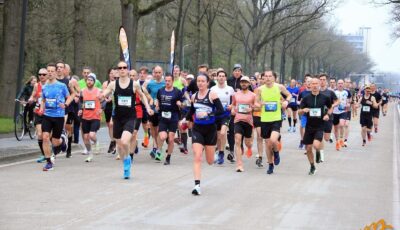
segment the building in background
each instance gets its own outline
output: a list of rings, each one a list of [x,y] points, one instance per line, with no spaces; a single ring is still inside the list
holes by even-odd
[[[342,37],[358,51],[362,53],[369,54],[369,50],[370,30],[372,28],[368,27],[360,27],[358,32],[357,32],[353,34],[342,35]]]

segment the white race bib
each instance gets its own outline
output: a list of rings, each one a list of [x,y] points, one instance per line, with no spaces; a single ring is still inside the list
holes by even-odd
[[[250,105],[246,104],[238,104],[238,111],[239,113],[243,113],[247,114],[248,112],[249,107],[250,109]]]
[[[172,115],[172,113],[170,112],[164,112],[164,110],[161,114],[162,117],[167,119],[171,119]]]
[[[369,106],[362,106],[362,111],[365,112],[370,112],[370,108],[372,107]]]
[[[84,101],[84,108],[87,109],[91,110],[95,109],[95,101],[93,100],[88,100]]]
[[[312,117],[321,117],[321,108],[311,108],[309,112],[309,116]]]
[[[132,100],[131,96],[118,96],[118,105],[121,106],[127,107],[131,107],[132,101]]]
[[[292,97],[290,101],[290,103],[295,103],[296,102],[296,98]]]
[[[199,108],[197,109],[196,110],[196,118],[199,119],[208,119],[209,115],[208,116],[208,111],[207,109]]]
[[[388,99],[386,97],[382,97],[382,100],[386,101]]]

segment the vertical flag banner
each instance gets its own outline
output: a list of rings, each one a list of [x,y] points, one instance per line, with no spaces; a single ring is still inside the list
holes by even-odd
[[[175,43],[175,39],[174,30],[172,31],[171,40],[171,46],[170,61],[170,73],[173,74],[174,60],[174,55]]]
[[[128,70],[131,70],[131,65],[129,52],[128,41],[126,33],[123,27],[121,25],[119,33],[119,39],[123,56],[124,57],[124,61],[126,62],[128,66]]]

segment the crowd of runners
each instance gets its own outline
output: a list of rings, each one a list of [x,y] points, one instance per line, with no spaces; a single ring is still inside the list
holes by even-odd
[[[334,143],[337,151],[352,145],[348,140],[351,119],[360,118],[362,145],[366,145],[378,131],[380,112],[385,116],[388,110],[389,94],[387,89],[379,91],[375,84],[367,84],[359,87],[349,79],[330,78],[327,74],[305,75],[302,83],[292,78],[287,86],[279,83],[277,74],[273,71],[269,70],[249,76],[243,75],[241,64],[234,64],[231,77],[223,68],[209,70],[207,65],[200,65],[196,76],[180,70],[179,66],[174,66],[172,73],[166,73],[159,65],[149,69],[143,66],[138,70],[129,70],[126,62],[121,61],[113,68],[108,71],[108,79],[101,84],[89,66],[82,69],[82,79],[76,76],[70,76],[70,66],[60,61],[39,70],[38,81],[33,81],[33,89],[30,96],[26,98],[34,109],[34,123],[37,130],[38,144],[42,154],[37,162],[44,162],[43,171],[53,170],[56,156],[65,151],[67,159],[71,157],[71,146],[73,135],[76,143],[81,132],[84,145],[83,154],[87,155],[86,162],[93,162],[93,153],[101,151],[96,134],[100,127],[103,114],[107,125],[110,141],[107,153],[113,153],[123,164],[123,178],[129,179],[134,155],[142,148],[151,148],[150,157],[156,161],[163,161],[165,165],[170,165],[175,144],[183,154],[193,153],[194,187],[191,194],[201,195],[200,185],[202,157],[204,152],[207,163],[221,165],[228,162],[236,165],[236,172],[244,172],[243,156],[250,158],[253,154],[253,145],[256,149],[255,160],[256,167],[262,168],[266,163],[266,173],[272,175],[280,163],[281,141],[285,139],[281,134],[282,122],[288,122],[288,133],[299,133],[299,149],[304,149],[310,166],[309,175],[316,174],[316,163],[325,162],[324,143]],[[141,126],[144,134],[143,142],[139,144],[137,138]],[[192,147],[188,147],[190,137]]]

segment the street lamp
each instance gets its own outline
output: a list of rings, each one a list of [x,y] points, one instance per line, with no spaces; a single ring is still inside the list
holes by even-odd
[[[184,58],[185,54],[184,56],[185,51],[184,53],[185,47],[193,45],[191,44],[187,44],[183,46],[182,51],[182,69],[185,70],[185,65],[184,60],[185,62],[185,56]]]

